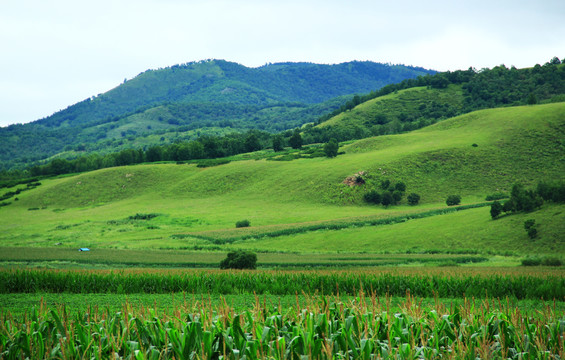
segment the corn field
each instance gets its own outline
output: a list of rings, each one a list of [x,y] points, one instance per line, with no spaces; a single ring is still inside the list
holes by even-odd
[[[470,297],[482,298],[486,296],[495,298],[538,299],[565,301],[565,279],[560,272],[545,276],[537,275],[516,275],[492,274],[484,276],[462,272],[455,274],[432,272],[428,274],[422,272],[418,274],[398,272],[346,271],[327,272],[303,271],[210,271],[148,272],[32,270],[1,270],[0,275],[0,294],[45,292],[52,293],[115,293],[119,294],[140,293],[159,293],[163,294],[181,292],[204,294],[252,294],[293,295],[298,293],[335,295],[340,294],[354,295],[361,290],[381,295],[404,296],[407,291],[418,297],[431,297],[438,296],[443,298]]]
[[[360,292],[353,300],[341,301],[338,296],[309,298],[302,305],[297,298],[296,306],[284,309],[276,305],[269,308],[256,296],[254,305],[238,314],[224,301],[223,305],[212,307],[211,301],[204,299],[187,303],[161,313],[155,308],[125,304],[120,312],[111,313],[108,309],[91,307],[86,311],[73,313],[62,306],[49,309],[42,302],[29,312],[17,318],[2,309],[0,313],[0,359],[278,359],[561,359],[565,358],[564,343],[565,317],[548,304],[534,314],[523,314],[516,308],[487,299],[478,302],[465,298],[461,305],[449,308],[439,302],[426,308],[408,293],[399,313],[390,310],[390,297],[381,298]]]

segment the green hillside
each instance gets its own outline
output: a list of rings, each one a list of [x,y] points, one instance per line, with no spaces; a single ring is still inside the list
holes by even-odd
[[[542,66],[536,65],[532,68],[518,69],[501,65],[491,69],[482,69],[478,71],[472,68],[450,72],[439,73],[432,76],[424,76],[388,85],[379,90],[360,96],[356,96],[332,112],[318,119],[315,126],[307,127],[303,133],[307,143],[326,142],[332,138],[342,141],[365,138],[370,136],[408,132],[454,116],[482,109],[515,106],[530,104],[560,102],[565,100],[565,65],[556,57]]]
[[[199,168],[193,165],[159,164],[118,167],[42,181],[42,186],[18,194],[18,200],[0,208],[0,245],[5,246],[77,246],[135,248],[227,248],[236,246],[266,250],[401,252],[444,249],[447,241],[457,248],[496,253],[513,252],[520,254],[562,252],[563,206],[549,204],[530,216],[538,219],[542,228],[534,246],[519,236],[524,216],[513,215],[496,221],[489,220],[488,208],[471,209],[456,213],[428,217],[394,225],[364,226],[336,231],[341,235],[308,232],[285,237],[259,240],[247,239],[222,246],[222,233],[254,231],[256,236],[276,230],[303,228],[316,224],[360,223],[444,209],[446,195],[461,194],[464,205],[484,201],[485,196],[497,192],[508,192],[515,182],[530,186],[541,180],[563,180],[565,172],[565,103],[552,104],[484,110],[449,119],[423,129],[404,134],[383,136],[358,141],[342,147],[343,154],[335,158],[300,159],[288,162],[260,160],[235,161],[217,167]],[[421,194],[420,206],[407,206],[406,201],[388,208],[366,205],[362,195],[382,180],[403,181],[408,191]],[[365,186],[350,187],[342,183],[345,178],[361,171],[367,172]],[[250,219],[251,228],[234,230],[235,221]],[[148,219],[139,219],[136,214],[152,214]],[[366,239],[353,245],[352,239]]]
[[[269,64],[258,68],[248,68],[242,65],[222,60],[209,60],[146,71],[110,90],[84,100],[52,115],[31,123],[0,128],[0,170],[24,165],[56,155],[71,157],[77,153],[110,152],[126,148],[197,138],[201,134],[209,133],[211,128],[222,128],[221,134],[249,129],[260,129],[272,132],[281,131],[314,121],[320,116],[336,109],[356,93],[365,93],[392,83],[435,72],[422,68],[357,61],[333,65],[302,63]]]

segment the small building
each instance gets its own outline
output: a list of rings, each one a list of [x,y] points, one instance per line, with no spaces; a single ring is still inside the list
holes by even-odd
[[[86,251],[90,251],[90,249],[88,248],[79,248],[78,252],[79,250],[79,252]]]

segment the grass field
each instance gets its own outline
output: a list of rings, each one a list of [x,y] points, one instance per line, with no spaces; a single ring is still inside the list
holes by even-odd
[[[393,218],[403,214],[445,208],[444,201],[448,194],[461,194],[465,204],[484,201],[485,196],[497,192],[508,192],[513,183],[535,185],[536,181],[562,179],[564,174],[563,123],[564,103],[545,105],[487,110],[450,119],[421,130],[401,135],[378,137],[359,141],[342,147],[345,154],[333,159],[319,158],[283,162],[259,160],[235,161],[225,165],[207,168],[172,164],[142,165],[105,169],[89,173],[43,180],[40,187],[20,194],[17,201],[0,208],[0,244],[4,246],[28,246],[49,247],[61,242],[63,247],[124,248],[201,248],[218,246],[203,238],[208,234],[234,234],[236,221],[246,219],[251,221],[251,231],[260,237],[271,227],[278,229],[304,228],[314,224],[334,224],[369,219]],[[562,253],[562,208],[549,206],[531,216],[538,218],[541,230],[536,244],[528,243],[520,229],[521,215],[490,222],[487,208],[465,210],[465,213],[436,216],[383,227],[364,227],[339,230],[339,239],[334,239],[336,232],[320,230],[290,236],[287,246],[283,237],[239,240],[230,246],[275,251],[305,251],[404,252],[437,250],[447,247],[491,253],[528,254],[534,249],[543,253]],[[406,182],[408,192],[418,192],[422,197],[420,206],[412,207],[403,204],[387,208],[365,205],[362,195],[382,179]],[[350,187],[341,183],[345,178],[360,171],[368,171],[371,180],[364,186]],[[128,220],[137,214],[158,214],[150,221]],[[333,247],[320,244],[326,234]]]

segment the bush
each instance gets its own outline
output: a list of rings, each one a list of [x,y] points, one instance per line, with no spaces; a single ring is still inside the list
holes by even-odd
[[[500,202],[496,201],[494,201],[491,205],[490,213],[492,218],[493,219],[497,218],[502,212],[503,208],[502,204]]]
[[[389,192],[384,192],[381,198],[381,204],[386,207],[387,207],[392,204],[394,200],[392,194]]]
[[[396,204],[400,202],[402,198],[403,194],[401,191],[396,190],[392,192],[393,203]]]
[[[397,182],[395,185],[395,190],[402,192],[405,192],[406,190],[406,184],[402,182]]]
[[[256,269],[257,255],[251,252],[242,250],[236,250],[238,251],[229,252],[226,258],[220,262],[220,269]]]
[[[236,228],[250,227],[250,221],[248,220],[240,220],[242,221],[237,221],[235,225],[236,225]]]
[[[446,200],[446,204],[449,206],[459,205],[461,202],[461,196],[459,195],[449,195]]]
[[[416,205],[418,204],[420,200],[420,196],[419,195],[415,193],[412,193],[407,196],[407,200],[409,205]]]
[[[546,266],[560,266],[562,265],[562,261],[560,259],[556,258],[546,257],[541,261],[541,265]]]
[[[381,197],[380,193],[375,190],[372,190],[364,194],[364,200],[369,203],[376,204],[380,204],[381,202]]]
[[[537,224],[535,224],[535,220],[533,219],[529,219],[524,222],[524,227],[530,239],[534,239],[537,235]]]
[[[538,266],[541,264],[541,260],[536,258],[527,258],[522,260],[522,266]]]

